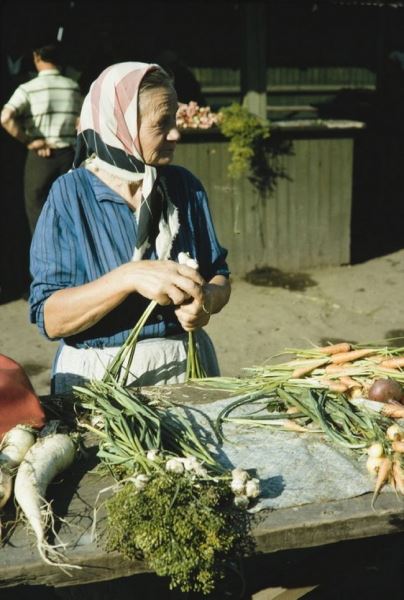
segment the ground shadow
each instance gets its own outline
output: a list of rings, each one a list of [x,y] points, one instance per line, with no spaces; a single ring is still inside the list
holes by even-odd
[[[312,287],[317,285],[316,281],[312,279],[310,275],[303,273],[285,272],[273,267],[262,267],[250,271],[245,277],[246,281],[254,285],[272,287],[279,287],[293,291],[303,291],[308,287]]]

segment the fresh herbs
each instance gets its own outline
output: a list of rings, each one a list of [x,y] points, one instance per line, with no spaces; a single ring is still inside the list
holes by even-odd
[[[180,588],[183,592],[194,591],[206,594],[212,592],[231,566],[236,567],[238,559],[252,553],[253,545],[249,534],[250,514],[234,506],[232,492],[224,481],[195,480],[191,474],[164,473],[153,475],[143,490],[138,492],[132,482],[128,482],[106,503],[109,523],[107,549],[116,550],[131,559],[139,556],[139,551],[158,575],[170,577],[170,586]]]
[[[231,161],[228,168],[230,177],[237,178],[249,173],[257,153],[261,153],[263,149],[263,142],[269,138],[269,126],[268,122],[264,122],[258,117],[239,104],[234,103],[229,106],[221,109],[218,123],[220,130],[225,137],[229,138],[229,151],[231,155]]]
[[[88,419],[80,423],[99,438],[99,457],[116,479],[112,497],[107,502],[108,523],[106,534],[106,545],[109,550],[116,550],[130,558],[138,557],[140,553],[158,574],[170,576],[170,587],[178,587],[184,591],[211,592],[219,580],[224,578],[227,568],[252,549],[253,544],[250,532],[250,516],[245,510],[253,499],[259,495],[259,482],[240,468],[227,473],[212,450],[212,431],[205,433],[188,411],[161,398],[146,397],[134,389],[124,387],[113,381],[92,383],[85,387],[76,387],[75,391],[79,404],[90,413]]]

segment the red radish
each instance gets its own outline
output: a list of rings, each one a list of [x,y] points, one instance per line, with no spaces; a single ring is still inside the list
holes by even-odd
[[[380,402],[384,402],[395,401],[400,402],[403,397],[403,391],[402,387],[399,382],[393,379],[389,378],[381,378],[375,380],[369,389],[367,394],[369,399]]]

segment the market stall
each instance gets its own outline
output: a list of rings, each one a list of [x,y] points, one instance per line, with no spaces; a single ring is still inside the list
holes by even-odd
[[[322,435],[305,434],[292,431],[275,431],[231,424],[227,433],[232,441],[221,445],[223,462],[241,466],[257,475],[261,482],[261,495],[250,508],[253,515],[252,531],[258,553],[271,553],[281,550],[315,547],[340,541],[404,532],[403,500],[387,486],[377,499],[375,507],[371,506],[373,482],[355,456],[336,448]],[[54,564],[46,564],[39,556],[33,537],[22,523],[15,528],[9,521],[13,511],[3,514],[3,545],[0,551],[0,587],[16,586],[20,584],[62,586],[107,580],[150,571],[150,567],[143,561],[124,558],[120,553],[105,551],[103,539],[105,534],[106,518],[100,498],[113,492],[113,478],[107,475],[101,476],[94,468],[99,461],[97,457],[98,445],[92,434],[85,434],[84,449],[80,458],[49,487],[48,493],[55,519],[51,538],[57,537],[63,545],[64,561],[71,567],[61,568]],[[158,396],[165,395],[174,403],[185,407],[203,420],[213,419],[234,401],[235,394],[193,383],[158,389]],[[48,397],[41,398],[49,417],[56,414],[66,399]],[[145,396],[154,399],[157,388],[144,388]]]

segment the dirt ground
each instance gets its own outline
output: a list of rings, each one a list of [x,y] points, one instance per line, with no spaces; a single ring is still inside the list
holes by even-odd
[[[232,283],[232,295],[229,303],[219,315],[213,316],[207,330],[214,341],[223,375],[238,375],[244,367],[262,364],[272,356],[286,348],[302,348],[336,340],[346,340],[360,343],[375,342],[404,345],[404,339],[387,342],[389,338],[404,337],[404,316],[403,309],[404,287],[404,250],[357,265],[310,270],[305,273],[288,274],[275,271],[256,273],[254,279],[259,285],[235,278]],[[29,375],[36,391],[39,395],[49,393],[49,373],[57,343],[46,340],[28,320],[28,305],[24,298],[0,306],[0,351],[22,364]]]

